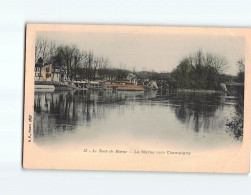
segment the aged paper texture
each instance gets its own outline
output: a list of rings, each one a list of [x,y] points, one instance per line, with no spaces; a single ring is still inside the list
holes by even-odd
[[[70,169],[93,170],[197,172],[238,173],[249,173],[250,165],[250,101],[250,62],[251,30],[242,28],[212,28],[145,26],[74,25],[50,24],[27,24],[26,31],[25,90],[24,115],[23,167],[31,169]]]

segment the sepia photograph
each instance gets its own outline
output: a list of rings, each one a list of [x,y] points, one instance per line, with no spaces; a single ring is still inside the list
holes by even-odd
[[[43,164],[36,164],[35,168],[132,170],[169,171],[187,171],[175,163],[185,159],[189,171],[207,172],[222,171],[215,167],[215,163],[229,161],[229,156],[234,154],[243,148],[244,126],[244,109],[245,63],[246,40],[244,35],[232,36],[225,32],[219,34],[211,33],[206,29],[200,33],[200,28],[191,28],[197,33],[187,33],[184,27],[178,34],[179,27],[173,29],[152,27],[101,27],[82,27],[73,31],[70,24],[65,28],[54,29],[52,25],[46,30],[37,25],[31,36],[27,30],[27,35],[31,40],[27,49],[33,48],[29,51],[29,69],[33,78],[28,81],[32,89],[29,93],[29,100],[33,105],[29,117],[29,134],[26,145],[32,143],[37,150],[43,153],[44,158],[54,158]],[[194,165],[190,158],[202,158],[200,165]],[[105,158],[103,165],[94,165],[98,158]],[[91,161],[87,164],[81,164],[81,157]],[[68,155],[72,159],[68,162],[64,163]],[[221,153],[226,154],[218,158]],[[115,162],[115,166],[108,165]],[[124,162],[134,159],[128,163]],[[207,158],[203,157],[208,154]]]
[[[25,194],[47,195],[51,194],[118,195],[139,194],[152,195],[194,195],[198,194],[209,195],[244,195],[251,194],[250,156],[251,146],[251,23],[251,0],[214,0],[210,1],[186,0],[173,1],[169,0],[108,0],[104,1],[94,0],[46,0],[42,1],[26,0],[2,0],[0,4],[0,62],[1,66],[0,125],[0,195]]]

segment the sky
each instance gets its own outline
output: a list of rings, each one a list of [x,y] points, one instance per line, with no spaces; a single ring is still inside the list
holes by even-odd
[[[145,70],[153,70],[159,72],[170,72],[175,68],[184,57],[194,53],[200,49],[205,53],[211,53],[223,56],[227,59],[228,63],[224,70],[225,73],[229,74],[236,75],[238,71],[238,67],[236,63],[238,59],[245,58],[245,40],[243,37],[235,36],[215,36],[196,35],[155,34],[144,34],[122,33],[87,32],[37,32],[36,37],[41,36],[60,43],[67,44],[77,44],[79,48],[88,51],[93,51],[94,56],[108,58],[111,63],[112,67],[125,68],[131,70],[134,68],[138,71]]]

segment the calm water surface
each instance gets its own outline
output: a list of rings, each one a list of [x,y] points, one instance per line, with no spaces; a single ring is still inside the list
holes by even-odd
[[[117,142],[124,139],[138,140],[142,141],[150,139],[182,146],[191,147],[212,148],[226,146],[230,144],[238,144],[238,141],[227,130],[226,124],[233,116],[235,112],[235,97],[221,94],[198,93],[184,92],[175,93],[155,91],[135,92],[118,92],[114,93],[107,91],[96,91],[69,91],[47,92],[35,92],[34,107],[34,141],[38,144],[66,144],[71,142],[86,143],[98,143],[105,142],[110,143]]]

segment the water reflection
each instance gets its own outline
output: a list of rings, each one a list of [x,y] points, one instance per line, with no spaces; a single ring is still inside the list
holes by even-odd
[[[171,99],[172,104],[178,105],[180,106],[172,107],[177,117],[181,122],[185,123],[189,126],[196,132],[198,132],[202,129],[207,130],[210,128],[215,128],[215,113],[218,109],[222,110],[224,105],[224,104],[221,103],[225,101],[225,97],[221,97],[214,94],[191,93],[190,93],[178,93],[176,98]]]
[[[35,92],[34,107],[35,114],[34,133],[35,137],[50,135],[53,135],[60,132],[73,131],[79,125],[87,126],[91,125],[92,120],[97,119],[104,119],[107,110],[115,108],[120,109],[120,105],[125,104],[126,101],[133,101],[138,95],[134,93],[129,96],[124,93],[107,93],[103,91],[68,91],[62,92]]]
[[[166,118],[175,116],[176,120],[171,121],[176,125],[172,127],[180,134],[185,130],[191,134],[196,134],[203,132],[211,133],[216,135],[220,133],[226,133],[225,128],[226,121],[230,110],[235,106],[235,97],[217,94],[182,92],[171,93],[167,91],[124,92],[94,91],[89,90],[87,91],[70,91],[48,92],[35,92],[34,107],[34,139],[36,141],[44,137],[61,137],[59,136],[68,133],[74,133],[80,135],[79,131],[83,131],[98,123],[105,120],[105,124],[114,123],[114,116],[122,117],[125,123],[135,122],[131,115],[139,118],[144,115],[143,119],[140,124],[134,125],[138,128],[130,127],[125,133],[144,134],[143,136],[152,136],[153,132],[158,138],[168,137],[173,133],[166,129],[166,135],[161,129],[147,129],[147,127],[156,124],[163,124],[167,122],[161,116],[165,115]],[[138,129],[143,128],[143,122],[145,130],[143,132]],[[113,111],[116,111],[115,115],[111,118]],[[131,114],[124,114],[129,110]],[[125,124],[118,124],[122,127]],[[105,126],[100,127],[105,129]],[[161,108],[167,108],[166,110]]]

